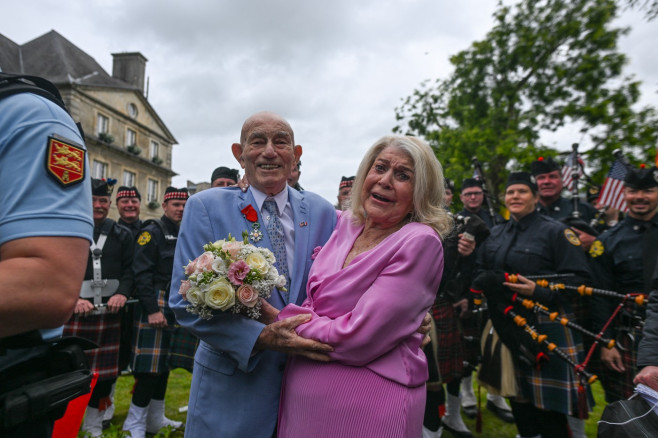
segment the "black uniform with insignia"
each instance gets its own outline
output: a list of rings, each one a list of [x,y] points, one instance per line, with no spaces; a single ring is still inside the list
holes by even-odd
[[[117,222],[124,227],[128,229],[133,237],[133,239],[136,239],[141,232],[142,226],[142,221],[139,219],[131,223],[129,223],[123,220],[124,219],[119,219]]]
[[[104,223],[94,227],[94,240],[97,241],[103,228],[109,229],[107,240],[102,250],[102,261],[101,268],[102,278],[107,279],[119,279],[119,287],[115,293],[123,295],[129,299],[134,285],[133,272],[133,255],[134,249],[132,233],[126,228],[111,219],[105,219]],[[90,253],[84,279],[89,280],[93,279],[93,273],[92,258]],[[109,300],[109,297],[105,297],[101,300],[105,303]],[[90,297],[89,301],[94,301]]]
[[[532,346],[538,345],[520,328],[515,326],[502,311],[511,304],[512,291],[502,286],[502,272],[526,275],[576,274],[569,279],[578,284],[590,277],[584,252],[580,249],[580,242],[574,232],[562,223],[533,211],[517,221],[513,217],[506,223],[493,228],[489,237],[478,251],[477,270],[483,273],[475,282],[487,275],[493,275],[483,289],[489,303],[489,313],[494,326],[509,349],[518,353],[520,345],[514,345],[503,337],[505,331],[513,334],[514,338],[529,340],[526,344]],[[536,408],[566,415],[575,415],[578,411],[577,401],[579,381],[570,365],[551,353],[545,352],[551,359],[538,367],[534,364],[518,361],[517,376],[523,396]],[[584,352],[579,333],[550,320],[548,316],[525,311],[517,304],[516,313],[523,314],[538,333],[547,335],[547,339],[568,354],[575,364],[584,360]],[[568,318],[573,319],[570,299],[567,292],[536,286],[531,299]],[[536,193],[534,179],[526,172],[511,173],[506,186],[525,183]],[[517,418],[517,426],[528,420]],[[586,391],[592,403],[591,393]]]
[[[173,261],[179,226],[163,215],[158,221],[150,220],[144,222],[135,247],[135,258],[134,263],[136,295],[147,314],[157,313],[160,309],[155,291],[168,288],[172,273]]]
[[[119,374],[119,351],[123,310],[117,313],[110,313],[106,307],[99,307],[92,314],[75,313],[64,327],[64,335],[88,339],[99,347],[86,352],[90,367],[99,376],[88,403],[82,430],[93,435],[98,434],[102,429],[102,421],[107,401],[111,393],[112,386]],[[94,233],[94,242],[91,246],[85,275],[80,292],[80,299],[85,299],[96,305],[105,304],[115,295],[122,295],[128,299],[133,287],[133,239],[130,231],[110,219],[95,222]],[[104,180],[92,179],[92,195],[96,197],[106,197],[109,202],[113,184]]]
[[[574,208],[574,204],[573,199],[569,199],[561,196],[555,201],[549,205],[545,206],[538,202],[537,205],[537,211],[544,215],[560,220],[573,216]],[[531,163],[532,174],[535,176],[542,174],[560,170],[559,166],[551,157],[544,159],[540,159]],[[583,200],[579,200],[578,207],[579,218],[589,225],[597,216],[597,210],[591,205]]]
[[[623,293],[649,293],[651,289],[651,282],[658,253],[658,214],[647,221],[640,220],[627,215],[621,222],[611,229],[603,233],[590,249],[590,253],[594,285],[599,288]],[[645,307],[636,305],[630,300],[624,306],[605,332],[605,336],[617,340],[617,347],[627,372],[619,373],[603,366],[601,370],[601,379],[605,392],[607,403],[629,398],[634,392],[633,379],[637,373],[637,351],[642,334],[642,326],[645,316]],[[594,328],[597,333],[603,328],[620,303],[619,299],[594,295],[592,301]],[[624,182],[625,186],[637,189],[645,189],[658,186],[658,182],[654,177],[655,167],[651,169],[635,169],[628,172]]]
[[[144,222],[135,246],[135,259],[134,264],[136,295],[140,302],[135,313],[135,330],[133,346],[132,368],[134,373],[163,373],[178,367],[192,371],[194,354],[198,342],[196,338],[176,324],[174,315],[168,304],[169,288],[173,267],[173,262],[179,226],[163,215],[159,220],[149,220]],[[169,327],[165,329],[153,328],[148,323],[148,315],[163,311]],[[187,200],[187,191],[183,188],[184,192]]]
[[[93,304],[107,303],[112,296],[119,294],[129,298],[134,285],[133,268],[133,239],[130,231],[107,217],[102,223],[94,224],[94,243],[91,247],[80,297],[89,301]],[[100,348],[88,351],[87,354],[91,368],[99,374],[98,378],[99,382],[118,377],[118,353],[121,313],[107,313],[103,307],[94,314],[85,316],[74,314],[65,326],[65,335],[82,337],[96,343]],[[112,188],[105,180],[92,179],[92,195],[97,196],[110,196]],[[98,298],[94,297],[96,290],[94,286],[94,251],[98,252],[97,262],[100,266],[99,284],[104,284],[97,288]]]

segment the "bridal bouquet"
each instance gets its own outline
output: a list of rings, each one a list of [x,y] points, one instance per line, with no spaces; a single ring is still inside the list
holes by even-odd
[[[269,298],[274,287],[285,290],[286,280],[285,276],[279,274],[274,265],[276,260],[274,255],[269,249],[258,247],[248,243],[248,234],[245,230],[242,241],[237,241],[230,234],[227,239],[204,245],[204,252],[184,267],[187,280],[182,280],[179,292],[190,304],[185,308],[188,312],[199,315],[202,319],[211,319],[215,310],[243,314],[256,320],[260,315],[261,298]]]

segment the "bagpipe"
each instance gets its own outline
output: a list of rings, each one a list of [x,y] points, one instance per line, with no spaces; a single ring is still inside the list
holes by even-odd
[[[595,187],[597,192],[600,189],[598,185],[594,184],[584,170],[584,165],[578,153],[578,143],[572,143],[572,151],[562,171],[564,183],[566,172],[569,174],[567,189],[571,192],[572,211],[567,217],[562,219],[562,222],[577,229],[593,236],[597,236],[600,232],[597,228],[604,213],[605,209],[601,211],[597,211],[597,213],[590,223],[587,223],[582,216],[580,203],[579,188],[579,179],[584,178],[590,187]]]
[[[489,271],[477,277],[471,289],[475,306],[483,305],[483,292],[489,302],[491,320],[502,341],[522,362],[539,367],[548,359],[546,352],[552,353],[569,364],[580,378],[581,384],[597,381],[597,376],[588,372],[586,369],[598,344],[609,349],[618,346],[618,341],[604,337],[604,333],[621,310],[629,303],[640,307],[644,306],[648,297],[641,293],[623,293],[582,285],[576,286],[549,280],[558,280],[573,276],[573,274],[561,274],[530,276],[524,276],[539,286],[555,290],[572,290],[583,296],[598,295],[618,299],[620,302],[599,333],[592,332],[543,305],[508,290],[502,285],[503,282],[516,283],[520,280],[518,274]],[[540,333],[529,323],[527,318],[534,314],[543,314],[551,320],[591,338],[593,342],[582,363],[576,363],[544,334]]]
[[[471,290],[474,295],[473,301],[478,306],[483,304],[482,293],[494,302],[498,309],[497,318],[492,314],[492,320],[504,343],[512,350],[528,348],[527,340],[519,337],[517,332],[513,337],[508,333],[511,325],[509,321],[527,333],[532,341],[544,346],[558,357],[569,363],[580,376],[590,383],[596,380],[596,376],[587,372],[586,368],[597,345],[610,349],[618,345],[617,340],[605,338],[604,333],[618,314],[627,304],[631,303],[640,307],[644,306],[648,297],[642,293],[623,293],[582,285],[576,286],[563,283],[549,281],[573,276],[573,274],[561,274],[530,276],[525,276],[526,279],[533,281],[539,286],[548,288],[552,290],[572,290],[583,296],[598,295],[617,299],[620,301],[616,308],[599,333],[595,333],[564,317],[541,304],[520,296],[516,293],[507,293],[503,292],[502,282],[517,283],[519,279],[517,274],[492,272],[484,278],[478,277]],[[526,311],[542,314],[550,319],[593,339],[593,343],[583,363],[577,365],[543,335],[535,332],[533,327],[528,324],[526,319],[515,309],[515,305]],[[535,348],[528,349],[535,352],[534,364],[540,366],[544,356]],[[527,353],[521,357],[530,359]],[[501,321],[501,315],[505,316]]]

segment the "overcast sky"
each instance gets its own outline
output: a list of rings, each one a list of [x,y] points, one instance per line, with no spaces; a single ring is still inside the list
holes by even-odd
[[[334,203],[341,176],[353,175],[366,149],[395,126],[394,109],[425,79],[446,78],[452,70],[448,58],[483,37],[492,26],[496,0],[344,0],[322,1],[300,0],[191,0],[174,2],[158,0],[25,0],[4,9],[0,15],[0,33],[21,45],[53,29],[93,57],[110,75],[112,70],[112,53],[139,51],[148,59],[146,73],[149,79],[149,100],[179,142],[174,148],[173,168],[179,175],[172,180],[176,186],[209,180],[212,170],[219,165],[239,168],[230,151],[230,145],[239,139],[240,127],[248,115],[261,110],[277,111],[291,122],[297,143],[303,146],[301,185]],[[631,58],[625,72],[643,80],[643,103],[658,107],[658,21],[647,23],[641,12],[625,11],[618,24],[631,25],[633,31],[620,42],[620,49]],[[568,149],[573,140],[555,136],[548,141]]]

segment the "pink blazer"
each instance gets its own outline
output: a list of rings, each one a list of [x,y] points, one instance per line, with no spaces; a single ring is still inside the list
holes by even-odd
[[[343,213],[326,245],[320,250],[310,270],[307,288],[307,297],[301,306],[289,304],[280,313],[278,319],[308,313],[312,314],[312,320],[296,328],[299,335],[333,345],[335,351],[330,354],[333,360],[352,366],[364,366],[384,377],[410,387],[423,385],[428,377],[426,358],[420,347],[423,336],[416,332],[435,298],[443,271],[443,250],[439,235],[427,225],[411,223],[389,236],[374,248],[358,255],[343,269],[344,262],[356,239],[363,229],[352,222],[350,213]]]

